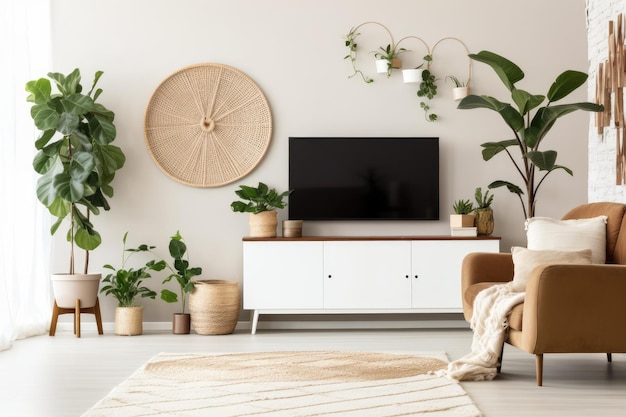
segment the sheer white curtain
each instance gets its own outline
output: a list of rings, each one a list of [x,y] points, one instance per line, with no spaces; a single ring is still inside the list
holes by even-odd
[[[49,264],[49,218],[43,206],[37,201],[35,192],[36,174],[31,166],[34,153],[34,140],[37,134],[29,115],[30,104],[25,102],[26,94],[24,86],[27,81],[44,76],[50,69],[50,9],[49,0],[0,0],[0,7],[0,333],[0,351],[9,348],[14,340],[45,333],[49,326],[51,311],[51,297],[48,268]]]

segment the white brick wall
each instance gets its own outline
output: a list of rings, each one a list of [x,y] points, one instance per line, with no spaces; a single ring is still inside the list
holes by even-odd
[[[588,202],[608,201],[626,202],[626,186],[617,186],[615,181],[616,175],[615,165],[616,147],[616,136],[614,127],[605,128],[604,135],[598,135],[596,130],[595,121],[590,124],[589,136],[588,177]],[[588,53],[590,64],[589,71],[588,96],[590,101],[595,101],[596,70],[599,63],[607,60],[608,48],[608,22],[616,19],[618,14],[623,13],[626,17],[626,0],[587,0],[588,32]]]

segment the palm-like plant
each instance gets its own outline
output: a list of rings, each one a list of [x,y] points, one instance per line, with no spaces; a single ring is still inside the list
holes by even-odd
[[[498,180],[491,183],[488,188],[506,187],[509,191],[517,195],[521,202],[524,218],[533,217],[535,213],[538,190],[551,172],[562,170],[573,176],[572,170],[556,163],[557,152],[553,150],[541,150],[546,136],[560,117],[578,110],[598,112],[603,110],[603,106],[588,102],[552,105],[567,96],[586,82],[588,75],[579,71],[567,70],[560,74],[553,83],[546,95],[535,95],[517,88],[515,84],[524,78],[524,73],[516,64],[501,56],[488,51],[482,51],[477,54],[469,54],[471,59],[489,65],[511,93],[511,98],[515,106],[488,96],[469,95],[460,101],[458,109],[486,108],[497,112],[513,134],[513,138],[496,142],[481,143],[483,159],[487,161],[502,152],[506,153],[524,182],[525,191],[520,187],[508,181]],[[521,154],[521,158],[512,155],[517,150]],[[521,196],[526,192],[526,203]],[[541,107],[546,99],[548,103]]]

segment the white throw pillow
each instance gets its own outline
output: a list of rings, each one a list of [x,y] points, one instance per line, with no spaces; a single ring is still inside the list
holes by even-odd
[[[524,292],[532,271],[536,266],[547,264],[592,264],[592,251],[587,249],[576,251],[540,250],[531,250],[521,247],[512,247],[511,250],[514,266],[514,275],[512,287],[513,291],[520,292]]]
[[[527,248],[533,250],[549,250],[572,251],[584,249],[591,249],[592,253],[592,262],[595,264],[604,264],[606,259],[606,230],[607,216],[602,216],[583,219],[559,220],[543,217],[537,217],[531,218],[526,221],[527,240]]]

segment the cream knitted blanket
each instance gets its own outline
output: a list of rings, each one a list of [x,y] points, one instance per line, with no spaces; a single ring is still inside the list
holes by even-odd
[[[471,352],[458,360],[449,363],[447,369],[436,371],[438,375],[457,380],[492,380],[497,374],[498,361],[505,338],[508,327],[507,317],[514,306],[524,301],[525,292],[513,292],[511,282],[504,284],[499,284],[485,289],[478,293],[474,302],[473,316],[470,325],[474,331]]]

